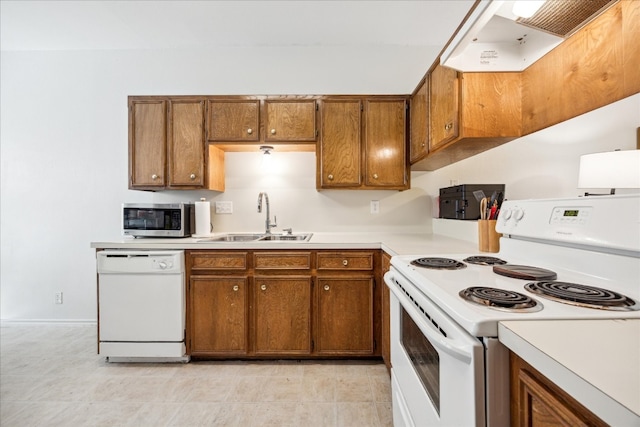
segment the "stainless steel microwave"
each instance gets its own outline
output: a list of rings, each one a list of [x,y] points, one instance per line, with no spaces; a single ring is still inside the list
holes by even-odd
[[[141,237],[189,237],[195,230],[195,209],[194,204],[186,203],[155,204],[153,203],[125,203],[123,206],[123,234],[128,236]]]

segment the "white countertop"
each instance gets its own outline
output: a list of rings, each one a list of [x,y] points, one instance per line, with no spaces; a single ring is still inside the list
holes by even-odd
[[[122,237],[112,240],[91,242],[91,248],[113,249],[239,249],[382,249],[391,255],[453,253],[473,253],[478,252],[477,244],[470,241],[457,239],[438,234],[422,233],[398,233],[372,232],[368,233],[360,232],[351,233],[347,232],[314,232],[309,242],[289,242],[285,241],[263,242],[198,242],[198,238],[134,238]],[[219,236],[230,233],[225,232],[211,234],[214,236]],[[296,235],[304,232],[296,230]]]
[[[614,426],[640,426],[640,319],[618,320],[505,321],[499,323],[499,339],[506,346],[586,407],[606,422]]]

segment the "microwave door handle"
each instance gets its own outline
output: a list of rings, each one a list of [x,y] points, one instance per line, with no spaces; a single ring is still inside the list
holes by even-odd
[[[470,364],[472,360],[472,353],[463,346],[458,345],[455,341],[444,337],[434,330],[432,325],[420,317],[416,319],[412,315],[412,320],[417,323],[421,330],[432,345],[438,349],[467,364]],[[404,307],[408,307],[412,306],[412,302],[394,286],[389,288],[399,300]],[[390,279],[395,280],[391,275]]]

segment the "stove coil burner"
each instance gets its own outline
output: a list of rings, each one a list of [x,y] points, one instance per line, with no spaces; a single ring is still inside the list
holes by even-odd
[[[525,289],[542,297],[559,302],[588,308],[592,308],[616,311],[625,311],[640,310],[640,305],[630,298],[609,290],[590,286],[558,281],[542,281],[538,282],[532,282],[525,285]]]
[[[425,258],[419,258],[412,261],[411,262],[412,265],[426,268],[434,269],[455,270],[466,268],[466,264],[453,259],[446,258],[430,257]]]
[[[463,299],[476,304],[502,311],[515,312],[535,312],[542,310],[542,305],[533,299],[523,294],[516,292],[501,289],[486,287],[470,287],[459,292],[459,294]]]
[[[470,264],[481,265],[500,265],[508,263],[500,258],[490,256],[472,256],[462,260]]]

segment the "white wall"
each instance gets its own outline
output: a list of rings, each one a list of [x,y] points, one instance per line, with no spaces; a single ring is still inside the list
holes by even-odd
[[[332,53],[319,48],[293,48],[244,49],[205,51],[188,50],[130,51],[5,52],[0,57],[1,135],[1,293],[0,318],[5,319],[93,320],[96,316],[95,279],[95,255],[88,242],[120,237],[120,203],[128,201],[196,200],[200,198],[234,201],[234,215],[213,215],[215,231],[260,230],[264,224],[264,216],[255,212],[258,192],[268,190],[273,210],[280,226],[309,231],[349,230],[431,231],[432,198],[453,179],[460,183],[505,182],[509,198],[576,195],[577,158],[583,153],[635,146],[635,129],[640,123],[640,101],[638,95],[597,113],[596,118],[562,128],[562,132],[533,135],[435,172],[412,173],[413,189],[404,192],[382,191],[315,191],[315,158],[313,153],[274,153],[287,167],[266,179],[257,166],[259,154],[231,153],[226,155],[227,191],[223,193],[204,191],[151,193],[127,190],[127,95],[182,94],[410,93],[421,76],[407,76],[396,63],[364,63],[357,51],[345,49]],[[367,81],[367,67],[387,67],[389,80]],[[419,61],[419,52],[414,48],[393,48],[398,60]],[[342,69],[323,68],[322,55],[337,55],[344,65]],[[369,215],[369,200],[381,200],[381,214]],[[64,291],[64,305],[54,305],[54,293]],[[596,126],[584,133],[585,124]],[[296,73],[283,73],[284,69],[296,69]]]
[[[585,189],[578,189],[579,155],[616,150],[630,150],[636,148],[636,130],[640,125],[640,95],[636,94],[615,103],[513,141],[480,154],[432,172],[413,172],[413,187],[421,187],[428,195],[438,195],[439,188],[449,186],[453,180],[462,183],[504,183],[506,187],[506,198],[513,199],[567,197],[576,197],[584,194]],[[616,190],[619,194],[637,192],[637,190]],[[592,192],[609,192],[601,189]]]

